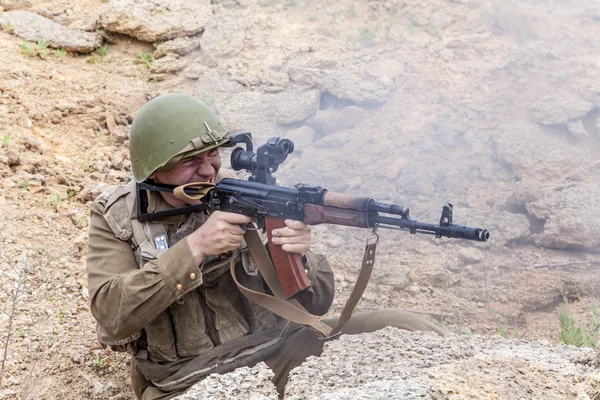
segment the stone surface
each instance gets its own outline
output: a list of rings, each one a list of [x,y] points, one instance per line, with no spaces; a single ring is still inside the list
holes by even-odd
[[[93,51],[101,45],[102,39],[100,35],[96,33],[80,31],[69,29],[51,20],[34,13],[25,11],[11,11],[0,15],[0,25],[4,25],[10,22],[13,29],[13,33],[26,40],[35,42],[45,40],[52,48],[63,49],[69,51],[83,53],[88,53]]]
[[[533,104],[530,108],[530,113],[533,120],[538,123],[545,125],[566,124],[570,121],[585,116],[593,109],[594,105],[590,102],[583,99],[579,96],[570,92],[563,92],[545,96]]]
[[[292,129],[288,131],[285,137],[293,141],[295,146],[294,147],[294,152],[302,152],[305,148],[309,146],[313,143],[315,136],[315,131],[311,128],[307,126],[303,126],[296,129]]]
[[[157,46],[156,50],[153,54],[154,58],[157,59],[164,57],[169,53],[173,53],[181,56],[186,55],[199,48],[200,48],[200,39],[199,35],[194,37],[179,37],[162,43]]]
[[[326,134],[333,133],[341,130],[354,128],[359,122],[363,120],[365,112],[362,108],[355,106],[349,106],[340,110],[334,109],[320,110],[311,118],[307,122],[307,124],[317,131]]]
[[[162,41],[184,36],[190,36],[201,32],[204,28],[213,18],[209,0],[188,1],[182,0],[167,0],[159,2],[148,0],[111,0],[100,14],[99,21],[100,25],[109,31],[128,35],[147,42],[153,42]]]
[[[256,133],[259,141],[267,135],[271,135],[277,130],[277,124],[288,124],[302,121],[314,113],[318,107],[320,91],[316,90],[291,90],[284,92],[266,94],[254,91],[242,91],[224,99],[223,104],[219,103],[218,108],[227,125],[230,130],[249,129]],[[206,72],[203,77],[207,76]]]
[[[178,400],[194,400],[198,399],[215,400],[240,399],[265,400],[271,399],[278,400],[278,394],[271,380],[274,374],[264,363],[260,363],[251,368],[247,367],[243,367],[225,375],[212,374],[194,386],[184,394],[174,398]]]
[[[165,74],[174,73],[181,70],[189,64],[185,60],[181,60],[172,55],[169,55],[154,61],[150,69],[151,72],[155,74]]]
[[[29,7],[32,5],[30,0],[0,0],[0,7],[1,7],[6,11],[21,9],[25,9]]]
[[[548,190],[537,200],[526,205],[527,210],[537,218],[545,221],[542,232],[535,238],[535,243],[542,247],[565,249],[582,249],[600,251],[600,182],[590,182],[570,185],[560,190]]]
[[[235,18],[231,19],[222,19],[218,21],[214,21],[208,26],[202,36],[201,42],[203,53],[213,57],[232,57],[237,55],[241,52],[245,45],[246,35],[246,31],[248,28],[248,24],[245,20]]]
[[[340,99],[363,105],[378,105],[384,103],[395,86],[388,77],[373,72],[368,64],[354,61],[346,63],[342,60],[325,59],[321,58],[308,60],[300,59],[294,60],[289,67],[288,72],[291,80],[300,83],[315,87],[324,92],[328,92]]]
[[[308,90],[306,91],[301,91],[291,95],[283,95],[277,96],[282,100],[278,105],[278,113],[276,121],[280,124],[290,124],[303,121],[318,111],[321,94],[319,90]]]
[[[386,328],[376,332],[358,335],[347,335],[326,343],[321,357],[311,357],[291,372],[284,399],[288,400],[405,399],[520,398],[545,399],[586,398],[598,392],[598,378],[595,365],[596,355],[592,349],[540,342],[453,335],[441,337],[431,333],[409,332],[391,328]],[[210,399],[276,399],[277,395],[270,380],[272,372],[261,362],[253,368],[242,368],[225,375],[212,375],[197,384],[187,394],[176,398],[181,400]]]

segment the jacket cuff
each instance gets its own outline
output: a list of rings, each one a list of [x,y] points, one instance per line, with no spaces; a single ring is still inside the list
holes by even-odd
[[[196,263],[186,240],[181,240],[164,253],[158,257],[157,262],[164,281],[167,286],[176,298],[180,298],[190,291],[200,286],[203,282],[202,274],[199,267]]]

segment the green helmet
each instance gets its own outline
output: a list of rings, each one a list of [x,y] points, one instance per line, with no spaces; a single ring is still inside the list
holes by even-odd
[[[182,159],[211,149],[222,145],[228,142],[230,134],[217,117],[205,104],[193,96],[184,94],[166,94],[155,98],[144,105],[137,113],[132,124],[129,146],[132,168],[135,180],[139,183],[145,180],[154,172],[160,169],[165,170],[172,168]]]

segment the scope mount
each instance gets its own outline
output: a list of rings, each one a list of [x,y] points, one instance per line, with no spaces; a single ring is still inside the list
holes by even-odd
[[[234,134],[230,136],[230,143],[237,144],[245,143],[246,149],[236,146],[231,155],[231,166],[235,171],[244,170],[252,173],[248,180],[271,185],[276,185],[276,178],[271,175],[276,172],[280,164],[284,162],[289,154],[293,152],[294,148],[294,143],[289,139],[277,137],[272,137],[263,145],[258,147],[257,151],[253,153],[252,136],[250,132]]]

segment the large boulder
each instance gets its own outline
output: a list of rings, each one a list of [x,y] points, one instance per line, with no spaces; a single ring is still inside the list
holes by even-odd
[[[260,141],[271,135],[279,133],[278,124],[290,124],[304,120],[314,114],[318,108],[320,95],[319,90],[293,90],[271,94],[267,94],[254,91],[243,91],[228,98],[217,108],[231,130],[249,129],[257,134],[256,139]]]
[[[0,14],[0,25],[5,25],[9,23],[12,27],[12,32],[18,36],[26,40],[35,42],[40,41],[46,41],[50,47],[62,49],[69,51],[83,53],[90,53],[100,46],[102,42],[102,37],[96,33],[79,31],[67,28],[49,19],[32,12],[24,11],[12,11]]]
[[[150,42],[164,41],[184,36],[191,36],[201,32],[213,17],[210,0],[198,0],[194,1],[178,0],[165,0],[160,2],[153,0],[111,0],[103,10],[99,18],[99,24],[107,30],[131,36],[143,41]]]
[[[341,100],[363,105],[379,105],[385,102],[395,87],[393,80],[394,70],[388,70],[379,65],[375,65],[359,60],[349,60],[319,59],[305,58],[307,59],[298,59],[291,62],[288,71],[290,80],[317,88],[323,92],[328,92]]]
[[[245,45],[246,35],[246,31],[249,27],[249,23],[246,20],[238,18],[232,18],[216,21],[212,21],[206,28],[201,41],[204,53],[212,57],[234,57],[239,55]]]
[[[570,121],[576,120],[587,115],[594,107],[594,104],[571,92],[564,91],[562,92],[553,94],[543,97],[533,104],[529,109],[531,116],[534,121],[544,125],[565,125]]]
[[[527,210],[538,219],[544,221],[543,230],[535,238],[535,243],[541,246],[549,248],[600,251],[600,182],[589,182],[573,184],[566,187],[547,190],[542,194],[540,198],[526,205]]]

